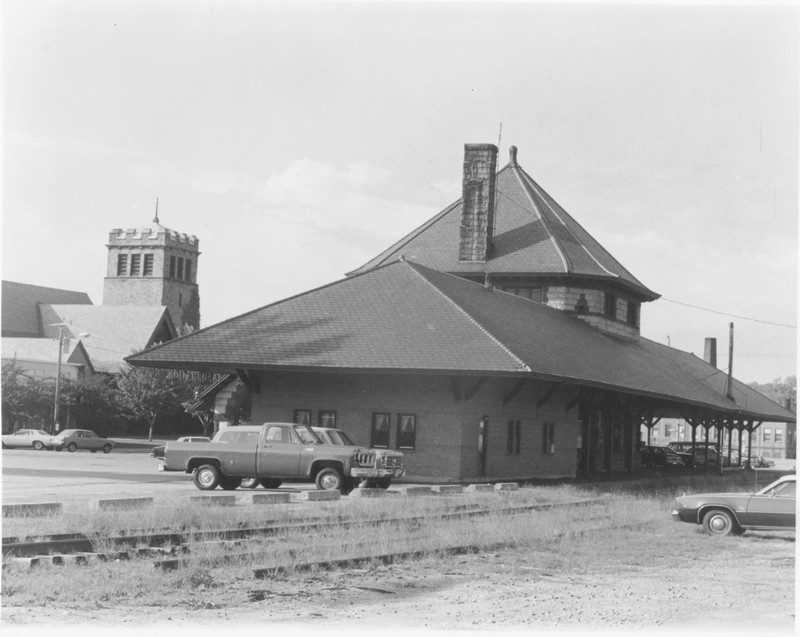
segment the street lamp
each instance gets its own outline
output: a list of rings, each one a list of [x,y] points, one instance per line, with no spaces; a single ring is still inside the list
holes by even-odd
[[[59,328],[58,351],[57,368],[56,372],[55,385],[54,408],[53,415],[53,434],[57,435],[60,428],[59,421],[59,407],[60,385],[63,344],[63,329],[68,326],[66,323],[50,324],[50,325]],[[89,333],[80,333],[80,337],[88,337]]]

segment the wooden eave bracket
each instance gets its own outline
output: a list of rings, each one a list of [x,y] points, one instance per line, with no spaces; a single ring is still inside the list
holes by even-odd
[[[544,395],[537,401],[537,409],[541,408],[545,404],[550,400],[555,393],[564,383],[560,382],[554,382]]]
[[[474,397],[486,381],[488,377],[480,377],[471,387],[466,388],[464,383],[459,379],[455,378],[451,378],[451,389],[456,400],[457,401],[469,401]]]
[[[514,399],[520,392],[526,383],[527,379],[523,378],[518,380],[512,389],[503,398],[503,405],[504,407]]]
[[[248,370],[241,369],[237,369],[236,373],[239,378],[251,393],[260,393],[260,384],[257,376]]]

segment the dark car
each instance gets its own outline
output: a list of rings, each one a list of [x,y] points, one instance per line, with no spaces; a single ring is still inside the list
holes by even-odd
[[[686,495],[676,498],[672,514],[674,520],[698,524],[702,524],[704,530],[711,535],[740,535],[747,530],[794,530],[796,522],[796,474],[782,477],[760,490],[753,493],[723,493]]]
[[[687,453],[683,453],[666,446],[644,446],[641,451],[641,459],[643,467],[669,468],[672,467],[686,467],[691,465],[691,455]]]
[[[78,449],[86,449],[94,453],[101,449],[105,454],[110,453],[114,446],[114,442],[106,439],[100,436],[92,430],[78,429],[67,429],[56,435],[51,437],[50,443],[57,452],[66,449],[71,453]]]

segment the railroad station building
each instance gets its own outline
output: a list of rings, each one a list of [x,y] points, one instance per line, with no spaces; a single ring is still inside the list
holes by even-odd
[[[685,419],[693,430],[715,428],[735,445],[763,422],[794,422],[794,414],[697,356],[640,337],[641,306],[659,298],[616,260],[522,169],[512,146],[508,164],[497,170],[497,148],[489,143],[465,145],[462,198],[343,279],[228,320],[129,357],[130,364],[229,374],[227,385],[211,395],[218,423],[236,422],[246,403],[250,422],[291,421],[342,428],[359,444],[400,449],[406,455],[407,479],[437,481],[555,479],[591,474],[635,471],[639,466],[640,429],[667,417]]]

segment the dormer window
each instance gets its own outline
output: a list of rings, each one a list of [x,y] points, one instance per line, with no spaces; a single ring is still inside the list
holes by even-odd
[[[640,323],[640,303],[629,301],[627,307],[627,323],[633,327],[638,328]]]
[[[616,319],[617,311],[617,299],[615,295],[609,293],[605,293],[604,312],[604,316],[611,319]]]

